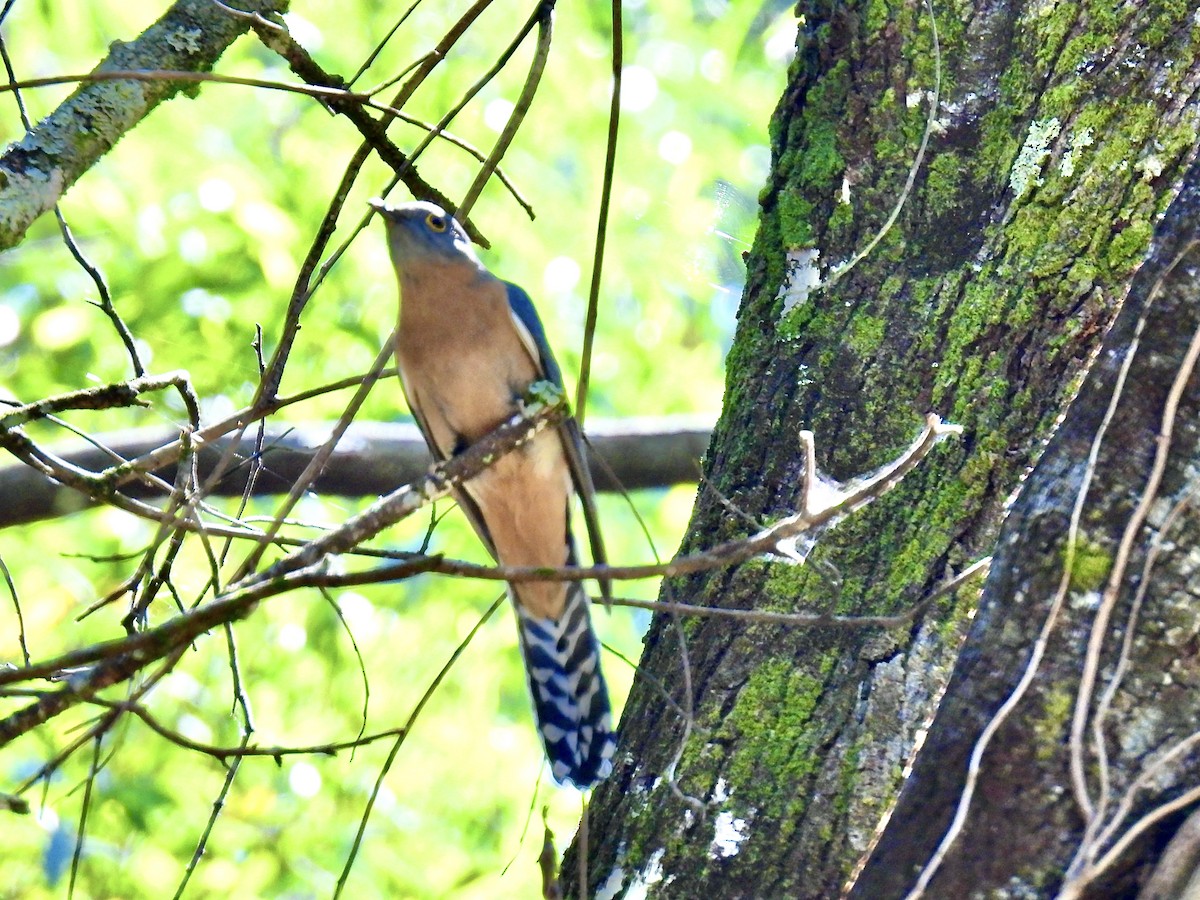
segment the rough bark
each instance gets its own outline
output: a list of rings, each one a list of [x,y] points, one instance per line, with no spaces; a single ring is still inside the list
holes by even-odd
[[[821,469],[840,480],[883,464],[912,437],[929,409],[966,429],[891,494],[822,537],[804,568],[767,560],[667,584],[670,599],[735,608],[879,614],[901,610],[993,548],[1005,505],[1071,396],[1149,245],[1153,224],[1174,194],[1196,143],[1197,30],[1189,3],[969,2],[936,5],[942,67],[941,95],[928,152],[896,224],[858,265],[829,285],[829,268],[867,245],[900,197],[926,123],[936,60],[927,8],[917,3],[807,1],[797,58],[772,125],[774,158],[728,368],[725,408],[706,461],[706,477],[745,514],[764,521],[794,510],[801,490],[797,430],[815,430]],[[641,664],[686,708],[689,679],[696,721],[674,772],[680,790],[706,804],[705,815],[674,795],[666,777],[685,730],[681,718],[648,682],[636,683],[624,711],[618,770],[594,795],[589,819],[589,891],[613,898],[641,883],[661,897],[837,897],[899,788],[915,739],[948,675],[976,590],[942,601],[912,628],[886,634],[748,627],[713,619],[653,622]],[[745,534],[750,526],[702,489],[684,547],[693,550]],[[816,273],[827,283],[812,292],[802,286]]]
[[[82,84],[74,93],[21,140],[6,149],[0,159],[0,251],[17,245],[34,219],[53,208],[72,184],[159,104],[181,92],[196,89],[193,84],[164,80],[109,80]],[[178,0],[160,19],[133,42],[114,42],[108,57],[95,68],[96,73],[139,70],[169,70],[207,73],[235,38],[250,29],[247,18],[233,15],[210,0]],[[249,0],[236,6],[246,12],[266,14],[286,13],[289,0]]]
[[[1200,381],[1187,357],[1200,349],[1200,168],[1195,166],[1163,223],[1152,255],[1144,264],[1087,380],[1027,482],[1000,535],[993,569],[945,697],[890,822],[855,889],[861,898],[902,896],[944,835],[962,793],[966,764],[980,732],[1017,686],[1048,619],[1054,624],[1029,689],[989,743],[966,827],[930,885],[928,896],[955,897],[1007,887],[1023,896],[1058,890],[1072,861],[1075,887],[1081,890],[1089,859],[1096,862],[1146,813],[1200,785],[1200,753],[1185,753],[1167,763],[1170,750],[1195,733],[1200,717],[1196,654],[1200,624],[1195,615],[1200,524],[1193,507],[1200,487]],[[1101,762],[1086,729],[1086,793],[1094,813],[1086,818],[1073,794],[1068,753],[1074,716],[1081,703],[1103,721],[1106,800],[1100,797]],[[1090,881],[1097,897],[1125,896],[1147,872],[1145,841]],[[1140,775],[1159,765],[1120,822],[1117,802]],[[1089,654],[1099,666],[1100,679],[1090,691],[1080,685]],[[1120,678],[1114,683],[1126,637],[1130,642]],[[1162,827],[1147,830],[1146,841],[1162,839]],[[1101,840],[1099,830],[1116,821],[1112,836]],[[1078,529],[1069,526],[1082,494]],[[1098,829],[1093,837],[1083,833],[1087,819]],[[1158,453],[1163,453],[1161,476],[1155,474]]]

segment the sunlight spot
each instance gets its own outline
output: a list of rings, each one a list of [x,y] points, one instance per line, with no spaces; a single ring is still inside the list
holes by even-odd
[[[154,356],[153,349],[147,342],[140,338],[135,338],[134,343],[138,353],[144,365],[149,366],[153,363]]]
[[[638,188],[631,187],[624,190],[621,195],[620,202],[622,208],[629,217],[636,220],[642,218],[648,211],[651,199],[648,193]]]
[[[672,130],[663,135],[658,144],[658,153],[661,158],[673,165],[681,165],[690,157],[692,150],[692,142],[689,136],[680,131]]]
[[[508,727],[495,727],[489,730],[489,745],[495,751],[501,754],[507,754],[519,748],[523,743],[523,737],[516,729]]]
[[[376,610],[371,601],[361,594],[351,591],[346,591],[339,595],[337,603],[342,615],[351,631],[367,632],[373,628],[376,617]]]
[[[181,306],[186,314],[192,318],[201,318],[216,322],[226,322],[232,314],[232,307],[228,300],[220,295],[214,294],[202,288],[194,288],[185,292],[180,299]]]
[[[322,780],[319,771],[310,763],[301,761],[294,764],[289,773],[288,780],[289,786],[293,793],[306,799],[314,797],[321,790]]]
[[[185,737],[198,743],[211,743],[213,734],[209,725],[199,718],[186,712],[180,716],[176,724],[176,730]]]
[[[135,227],[139,248],[145,255],[154,256],[163,254],[166,250],[166,244],[163,238],[163,234],[166,224],[166,216],[160,205],[150,204],[138,210],[135,222]]]
[[[314,23],[295,13],[284,13],[283,18],[292,38],[310,52],[315,52],[321,49],[324,45],[323,33]]]
[[[222,421],[234,413],[238,407],[230,396],[226,394],[215,394],[200,397],[200,420],[203,425]]]
[[[236,191],[225,179],[211,178],[201,182],[197,189],[200,206],[207,211],[217,213],[226,211],[232,207],[236,199]]]
[[[648,349],[652,349],[658,346],[661,341],[662,333],[662,326],[658,321],[651,319],[640,319],[634,329],[634,337],[639,346]]]
[[[250,201],[239,206],[236,212],[237,224],[252,235],[267,240],[289,239],[298,232],[289,215],[282,209],[270,203],[261,201]]]
[[[581,267],[573,258],[566,256],[558,256],[548,262],[543,273],[543,284],[546,292],[551,293],[565,294],[573,290],[579,283],[581,276]]]
[[[57,351],[71,347],[81,342],[91,334],[91,317],[86,308],[81,305],[71,304],[54,307],[39,315],[34,321],[32,327],[33,337],[38,346],[46,350]]]
[[[127,541],[129,546],[135,546],[137,542],[146,536],[146,524],[140,519],[130,513],[111,507],[104,506],[99,508],[94,514],[95,533],[120,540]]]
[[[611,353],[595,353],[593,357],[592,366],[592,375],[598,379],[609,378],[613,377],[620,371],[621,361],[617,356]]]
[[[208,243],[206,237],[199,229],[191,228],[181,234],[178,243],[178,254],[185,262],[196,264],[202,262],[207,255],[208,249]]]
[[[724,53],[717,49],[711,49],[702,56],[699,67],[700,73],[707,81],[718,83],[724,80],[728,73],[728,63]]]
[[[786,255],[787,267],[784,283],[781,285],[776,299],[782,299],[783,303],[782,314],[786,315],[793,309],[804,304],[812,290],[821,284],[821,278],[817,263],[821,252],[813,247],[797,250],[789,250]]]
[[[770,170],[771,156],[770,149],[763,145],[753,145],[744,149],[739,158],[739,172],[746,181],[757,185],[765,181]]]
[[[789,63],[796,53],[799,23],[798,19],[787,17],[781,17],[778,26],[767,35],[764,44],[764,52],[768,60],[774,63],[782,64]]]
[[[696,67],[695,57],[691,49],[683,44],[672,41],[655,40],[647,43],[639,54],[639,59],[648,62],[650,68],[659,76],[684,81],[692,80]]]
[[[20,320],[16,312],[8,306],[0,306],[0,347],[7,346],[13,343],[20,334]]]
[[[648,896],[650,886],[663,882],[663,874],[662,859],[665,854],[665,849],[659,848],[651,856],[646,865],[637,875],[624,895],[623,900],[645,900]],[[668,878],[667,883],[674,879]]]
[[[284,650],[294,652],[301,650],[305,647],[307,640],[307,634],[304,627],[296,623],[287,623],[280,628],[275,642]]]
[[[637,65],[631,65],[624,68],[622,75],[622,82],[620,104],[621,109],[634,113],[644,111],[650,107],[658,95],[658,84],[655,75],[647,68]]]
[[[193,703],[201,702],[205,695],[205,691],[202,685],[189,673],[176,669],[170,673],[159,682],[159,686],[155,694]],[[152,700],[150,705],[154,705]]]
[[[488,103],[484,110],[483,116],[485,125],[494,132],[502,132],[514,109],[514,104],[505,98],[495,98]]]
[[[624,872],[620,865],[611,870],[609,875],[605,880],[597,889],[595,895],[595,900],[616,900],[624,884]]]

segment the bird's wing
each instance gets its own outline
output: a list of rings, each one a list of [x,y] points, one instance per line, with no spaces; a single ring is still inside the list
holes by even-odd
[[[404,367],[400,366],[399,373],[402,389],[410,411],[436,463],[446,461],[453,453],[455,448],[443,448],[438,445],[433,431],[423,411],[423,404],[406,377]],[[465,490],[456,490],[452,492],[455,499],[493,559],[498,559],[495,548],[481,511],[478,506]]]
[[[599,565],[607,565],[607,557],[603,542],[596,505],[594,485],[587,462],[587,454],[581,429],[574,416],[568,418],[560,428],[562,443],[574,487],[582,502],[585,523],[594,562]],[[523,343],[545,378],[564,391],[564,385],[561,371],[551,351],[540,319],[528,294],[515,284],[504,281],[513,322]],[[603,578],[600,582],[601,592],[606,600],[611,599],[611,582]]]

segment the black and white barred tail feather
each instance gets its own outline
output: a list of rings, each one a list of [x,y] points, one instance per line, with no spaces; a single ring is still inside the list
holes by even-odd
[[[568,585],[567,598],[563,614],[558,620],[537,618],[516,603],[520,641],[538,725],[555,780],[585,790],[608,776],[612,769],[616,741],[608,692],[600,667],[599,643],[591,627],[587,594],[579,582]]]

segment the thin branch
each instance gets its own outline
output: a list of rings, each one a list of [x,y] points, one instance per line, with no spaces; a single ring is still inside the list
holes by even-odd
[[[372,368],[344,409],[329,437],[293,485],[276,511],[276,520],[272,522],[256,546],[242,563],[234,577],[236,582],[255,569],[262,556],[282,527],[282,522],[309,489],[340,439],[369,394],[392,355],[395,334],[385,341]],[[231,456],[231,449],[226,455]]]
[[[198,416],[198,409],[189,385],[187,372],[179,370],[160,375],[139,377],[128,381],[84,389],[59,395],[17,407],[0,416],[0,431],[11,429],[65,410],[94,410],[143,405],[140,394],[172,388],[179,390],[189,408],[189,412]]]
[[[378,775],[360,821],[359,826],[334,892],[334,898],[340,897],[347,881],[358,852],[369,819],[383,782],[405,740],[429,700],[482,627],[506,599],[508,594],[504,593],[497,597],[455,649],[424,692],[397,737]]]
[[[297,275],[276,346],[252,404],[252,409],[259,410],[274,402],[286,364],[300,327],[300,317],[315,289],[349,244],[365,226],[373,212],[369,210],[359,221],[346,241],[318,271],[318,267],[336,227],[339,216],[354,183],[373,149],[371,142],[363,142],[351,158]],[[477,0],[443,36],[432,53],[428,54],[392,100],[391,108],[402,109],[408,100],[492,0]],[[408,156],[409,164],[417,159],[441,129],[445,127],[458,111],[452,109]],[[390,115],[386,113],[380,127],[386,127]],[[399,183],[400,175],[394,175],[392,185]],[[267,40],[271,38],[270,30],[266,29]],[[488,242],[476,238],[486,247]]]
[[[249,744],[244,731],[242,742],[235,746],[215,745],[197,741],[161,723],[150,711],[140,704],[124,701],[107,701],[101,698],[92,698],[88,702],[117,712],[132,714],[159,736],[183,749],[209,756],[221,763],[246,757],[274,759],[278,762],[282,757],[305,755],[332,757],[343,751],[357,749],[385,739],[393,739],[403,733],[403,728],[394,728],[359,736],[349,740],[310,745],[293,746]]]
[[[693,416],[669,416],[654,420],[593,420],[587,438],[591,452],[586,455],[597,491],[610,491],[694,483],[697,473],[696,460],[702,456],[712,431],[708,420]],[[192,435],[204,496],[242,496],[251,489],[254,496],[278,494],[294,483],[315,452],[313,435],[328,435],[334,424],[325,420],[263,424],[254,439],[226,437],[227,423],[246,420],[242,416],[203,428]],[[432,463],[424,439],[412,423],[357,421],[350,425],[312,487],[323,495],[354,497],[377,496],[424,474]],[[146,500],[170,494],[170,483],[146,473],[157,470],[169,480],[182,448],[178,429],[140,428],[91,436],[61,422],[84,440],[50,444],[44,453],[78,471],[87,471],[122,489],[125,495]],[[59,516],[80,506],[77,498],[72,503],[64,496],[73,489],[47,480],[42,469],[21,463],[0,465],[0,493],[7,501],[0,509],[0,528]],[[233,443],[233,464],[228,466],[225,478],[214,482],[215,463]],[[238,512],[228,522],[246,525],[256,520]],[[258,467],[258,478],[242,475],[247,466]],[[339,387],[360,385],[361,377],[340,382]],[[205,506],[208,515],[219,515],[218,510]]]
[[[584,341],[581,356],[575,408],[577,419],[582,427],[585,420],[594,338],[598,317],[599,293],[614,175],[620,115],[620,98],[624,65],[623,58],[623,25],[621,0],[612,0],[611,7],[612,35],[612,78],[605,159],[600,206],[597,221],[595,245],[584,330]]]
[[[26,626],[17,588],[10,571],[2,556],[0,556],[0,571],[13,603],[18,625],[17,637],[22,654],[24,665],[29,667],[31,660],[28,648]]]
[[[17,245],[35,219],[55,206],[63,194],[131,129],[184,87],[183,80],[157,81],[135,85],[126,80],[104,83],[92,80],[81,87],[0,156],[0,206],[6,210],[0,230],[0,250]],[[180,0],[133,40],[112,42],[109,54],[97,67],[97,72],[161,68],[195,72],[209,70],[232,42],[247,29],[245,24],[211,5]],[[287,6],[277,0],[245,0],[247,5],[260,12],[279,12]],[[108,128],[94,128],[89,125],[96,109],[114,110]],[[182,33],[189,36],[187,43],[177,39]]]
[[[68,887],[68,899],[73,897],[81,858],[86,837],[86,828],[88,816],[91,806],[93,786],[99,770],[102,741],[103,735],[97,733],[93,739],[93,755],[85,785],[84,794],[81,804],[80,815],[70,869]]]
[[[468,216],[488,180],[497,169],[526,115],[538,88],[548,57],[553,31],[553,0],[541,0],[535,14],[539,34],[534,56],[520,96],[485,162],[467,190],[456,214],[456,218]],[[516,40],[523,41],[527,32],[523,32]]]
[[[357,70],[350,78],[348,84],[352,85],[370,68],[391,39],[416,8],[423,0],[413,0],[410,6],[401,14],[399,18],[387,33],[378,43]]]
[[[240,768],[242,756],[236,756],[227,770],[222,786],[211,806],[211,811],[205,825],[173,896],[175,900],[182,898],[192,876],[197,868],[206,848],[210,837]],[[243,735],[242,746],[244,747],[249,739],[249,735]]]

